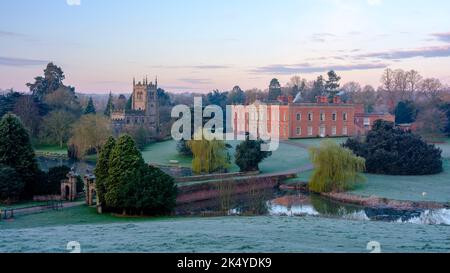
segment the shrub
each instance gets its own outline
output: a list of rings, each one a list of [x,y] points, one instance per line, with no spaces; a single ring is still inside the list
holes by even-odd
[[[202,134],[202,140],[196,140],[194,136],[194,140],[190,140],[188,144],[191,149],[193,154],[192,167],[193,172],[197,174],[205,173],[226,172],[230,164],[230,157],[227,151],[228,147],[223,140],[219,140],[215,139],[209,140]]]
[[[10,114],[6,114],[0,121],[0,164],[8,166],[12,168],[16,171],[17,175],[25,184],[21,197],[26,199],[32,197],[35,186],[36,177],[39,171],[33,148],[32,148],[28,132],[26,130],[17,116]]]
[[[99,179],[101,188],[99,197],[108,210],[120,211],[124,214],[138,214],[157,215],[168,214],[174,209],[176,200],[176,187],[173,178],[163,172],[157,168],[148,166],[144,161],[141,154],[137,148],[133,139],[128,135],[124,135],[116,141],[111,137],[101,150],[99,160],[95,172]]]
[[[25,182],[24,182],[13,168],[4,165],[0,165],[0,201],[13,201],[17,200],[20,196],[25,186]]]
[[[343,146],[350,149],[357,155],[366,159],[366,169],[368,173],[396,175],[423,175],[436,174],[443,171],[442,160],[441,155],[442,151],[433,145],[427,144],[421,137],[416,135],[411,132],[406,132],[395,127],[393,123],[379,120],[375,122],[373,129],[368,134],[365,140],[349,139]]]
[[[272,152],[268,151],[262,151],[260,146],[264,143],[261,139],[255,140],[249,140],[249,134],[246,135],[246,140],[241,143],[236,147],[235,160],[236,165],[240,166],[240,171],[242,172],[255,171],[259,170],[259,164],[265,159],[272,155]]]
[[[364,180],[360,173],[364,171],[365,167],[365,162],[363,158],[354,155],[351,150],[341,147],[333,141],[323,141],[319,147],[314,147],[310,149],[310,156],[314,166],[315,167],[313,175],[309,185],[310,191],[322,193],[320,192],[344,191],[352,188],[357,183]]]

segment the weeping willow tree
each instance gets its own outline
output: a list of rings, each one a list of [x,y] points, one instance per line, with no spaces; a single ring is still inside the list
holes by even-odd
[[[348,190],[355,186],[356,184],[364,181],[365,179],[360,173],[365,171],[365,159],[354,155],[351,150],[342,147],[333,141],[328,140],[322,142],[319,147],[314,147],[310,149],[310,156],[315,168],[312,178],[309,184],[310,190],[314,192],[339,192]]]
[[[195,141],[196,137],[188,142],[188,146],[192,151],[193,157],[192,164],[192,168],[193,172],[197,174],[206,173],[212,173],[220,171],[225,170],[229,167],[230,163],[230,159],[229,155],[227,151],[227,147],[224,141],[215,139],[211,140],[207,140],[204,135],[203,135],[201,140],[196,140]],[[198,132],[194,135],[198,137]]]

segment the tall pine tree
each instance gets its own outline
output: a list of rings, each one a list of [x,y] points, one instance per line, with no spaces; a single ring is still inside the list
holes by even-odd
[[[39,171],[34,151],[30,142],[29,134],[22,124],[20,120],[17,116],[11,114],[7,114],[0,120],[0,165],[5,165],[10,167],[16,171],[25,184],[25,188],[22,194],[23,199],[32,197],[34,189],[34,183],[37,178]]]
[[[270,101],[276,101],[278,98],[282,93],[281,86],[278,80],[278,79],[275,78],[270,81],[268,99]]]
[[[337,75],[335,71],[332,70],[327,73],[328,79],[326,82],[325,87],[325,89],[330,99],[331,101],[335,95],[336,96],[339,92],[340,84],[341,77]]]
[[[108,183],[109,173],[109,166],[111,153],[115,146],[116,142],[114,138],[110,136],[100,151],[98,161],[96,167],[94,171],[96,178],[96,188],[99,201],[101,204],[105,205],[105,196],[107,191],[106,187]]]
[[[109,96],[105,111],[104,110],[104,115],[108,117],[110,116],[114,109],[113,104],[113,97],[111,92],[109,95]]]
[[[94,105],[92,97],[90,97],[87,105],[84,112],[85,115],[94,114],[94,115],[96,114],[96,110]]]
[[[130,207],[130,197],[128,194],[131,189],[131,185],[142,176],[145,163],[131,136],[127,135],[123,135],[118,140],[111,152],[109,162],[109,178],[106,186],[107,192],[105,196],[106,206],[113,208],[122,208],[126,213],[126,209]]]

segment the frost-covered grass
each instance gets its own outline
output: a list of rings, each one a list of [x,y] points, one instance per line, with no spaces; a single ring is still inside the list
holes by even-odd
[[[302,139],[293,139],[287,140],[293,143],[297,143],[302,144],[309,147],[318,146],[319,146],[322,141],[326,140],[330,140],[334,141],[339,144],[345,143],[346,142],[348,138],[346,137],[341,137],[337,138],[320,138]]]
[[[450,202],[450,139],[447,139],[445,143],[441,143],[436,145],[443,150],[442,156],[444,157],[444,172],[436,175],[416,176],[399,176],[381,175],[365,174],[366,182],[355,189],[351,193],[364,196],[375,196],[399,200],[422,201]],[[286,183],[290,184],[298,182],[308,182],[312,175],[313,171],[309,171],[298,174],[298,178],[288,180]],[[295,140],[307,145],[315,145],[321,142],[312,138],[311,140]],[[334,139],[343,143],[346,139]]]
[[[146,146],[142,153],[144,160],[148,163],[158,164],[163,165],[169,165],[171,160],[177,160],[182,167],[191,167],[191,157],[185,156],[180,155],[177,151],[176,147],[178,142],[171,140],[170,141],[158,142],[153,143]]]
[[[450,252],[450,245],[448,239],[450,226],[405,224],[383,222],[359,221],[317,217],[296,217],[261,216],[255,217],[184,218],[170,219],[163,221],[156,221],[111,223],[101,223],[86,225],[76,225],[70,224],[54,226],[0,230],[0,252],[67,252],[66,246],[69,241],[79,241],[82,252],[172,252],[176,253],[191,252],[204,253],[227,252],[255,252],[264,253],[281,252],[285,253],[308,252],[355,252],[368,253],[367,244],[371,241],[379,241],[382,252]]]
[[[261,172],[266,173],[279,172],[298,168],[309,163],[309,155],[307,150],[302,148],[280,143],[280,147],[274,152],[272,156],[267,159],[260,164]],[[171,160],[177,160],[182,167],[191,167],[191,157],[188,157],[179,155],[176,149],[176,141],[169,141],[154,143],[147,146],[142,153],[145,161],[149,163],[154,163],[168,166]],[[240,143],[237,141],[226,142],[232,146],[229,150],[232,165],[229,170],[231,172],[235,172],[239,171],[238,166],[234,164],[235,147]]]
[[[450,160],[446,159],[444,162],[444,172],[436,175],[418,176],[398,176],[378,175],[366,174],[367,182],[352,192],[352,193],[365,196],[369,196],[374,195],[391,199],[403,200],[420,201],[450,202]]]
[[[167,217],[160,218],[154,217],[124,217],[114,216],[110,214],[98,214],[95,208],[88,207],[83,205],[64,209],[59,211],[46,211],[41,213],[28,215],[18,216],[14,219],[4,220],[0,221],[0,229],[32,228],[36,227],[69,225],[92,224],[123,223],[138,222],[159,220],[168,219]]]
[[[16,209],[29,207],[36,206],[45,205],[48,203],[46,202],[34,201],[30,201],[28,202],[23,202],[17,203],[10,205],[8,205],[0,204],[0,209],[6,209],[4,208],[12,209]]]
[[[450,158],[450,138],[446,138],[443,143],[436,144],[437,147],[441,148],[443,152],[442,151],[442,156],[445,158]]]
[[[365,196],[375,196],[397,200],[420,201],[450,202],[450,159],[444,159],[444,172],[436,175],[416,176],[399,176],[381,175],[365,174],[367,181],[349,193]],[[297,175],[300,177],[287,181],[288,184],[298,182],[308,182],[312,175],[313,171],[308,171]]]

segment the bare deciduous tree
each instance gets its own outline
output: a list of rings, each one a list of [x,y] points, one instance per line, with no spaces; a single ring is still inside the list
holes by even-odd
[[[80,118],[80,120],[74,124],[73,129],[73,135],[69,142],[76,147],[77,157],[81,158],[85,156],[87,151],[94,149],[97,151],[101,148],[108,138],[112,133],[110,122],[106,117],[99,115],[85,115]]]

